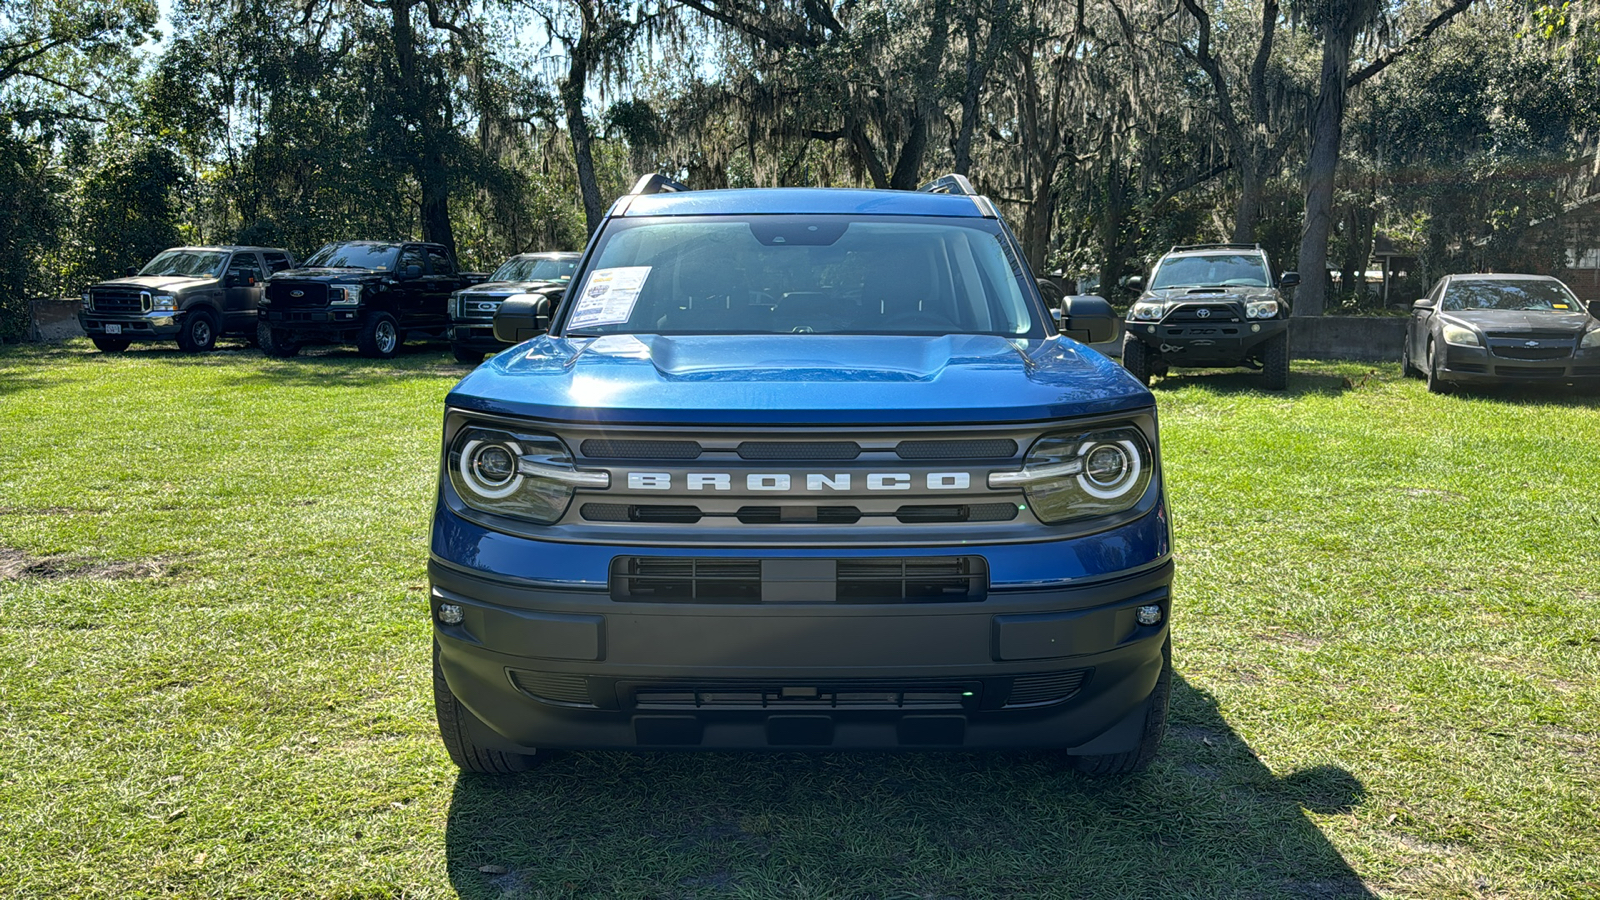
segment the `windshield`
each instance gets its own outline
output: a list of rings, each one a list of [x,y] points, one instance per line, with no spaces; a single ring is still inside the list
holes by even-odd
[[[577,264],[577,255],[570,258],[556,258],[542,257],[536,258],[516,257],[507,261],[488,279],[493,282],[523,282],[538,281],[567,282],[571,279]]]
[[[1253,254],[1218,254],[1213,255],[1174,257],[1160,262],[1150,284],[1150,289],[1166,289],[1184,287],[1245,286],[1252,287],[1270,287],[1269,278],[1261,256]]]
[[[1442,309],[1449,310],[1499,309],[1504,310],[1582,311],[1583,307],[1562,283],[1552,280],[1454,280],[1449,286],[1443,299]]]
[[[1044,337],[1021,283],[1025,270],[1009,251],[994,220],[879,216],[765,215],[752,217],[678,217],[612,221],[602,235],[579,293],[567,305],[566,333],[741,334],[790,333],[864,334],[985,334]]]
[[[162,252],[148,263],[140,270],[139,275],[146,276],[156,276],[213,277],[220,274],[227,256],[225,252],[176,249]]]
[[[333,268],[346,267],[388,271],[393,267],[399,248],[393,245],[362,242],[325,245],[304,263],[305,268],[326,267]]]

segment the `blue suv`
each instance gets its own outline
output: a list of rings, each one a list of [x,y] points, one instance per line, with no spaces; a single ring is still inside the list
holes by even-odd
[[[1056,748],[1093,773],[1127,773],[1148,765],[1163,735],[1170,687],[1170,542],[1153,396],[1122,367],[1073,339],[1108,341],[1121,325],[1100,297],[1071,297],[1049,310],[1009,228],[962,176],[946,176],[916,192],[827,189],[691,190],[650,175],[614,205],[586,249],[565,298],[510,297],[495,316],[496,336],[519,343],[472,371],[447,396],[430,562],[437,721],[452,760],[470,772],[518,772],[552,748],[913,749]]]

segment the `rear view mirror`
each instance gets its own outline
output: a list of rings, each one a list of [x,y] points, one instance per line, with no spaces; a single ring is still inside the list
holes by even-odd
[[[1105,299],[1091,295],[1066,297],[1061,303],[1059,325],[1062,334],[1084,343],[1106,343],[1114,338],[1121,323]]]
[[[404,277],[410,279],[419,278],[422,274],[422,268],[420,265],[412,264],[405,267],[404,272]]]
[[[1121,279],[1120,283],[1122,287],[1132,290],[1142,290],[1144,286],[1144,280],[1142,276],[1138,275],[1132,275]]]
[[[128,277],[132,277],[137,275],[138,271],[137,267],[129,266],[124,269],[124,275]]]
[[[493,326],[496,339],[503,342],[517,344],[548,332],[550,315],[561,295],[560,291],[547,293],[529,293],[512,295],[503,301],[494,317]]]
[[[1422,298],[1415,301],[1412,305],[1412,309],[1432,309],[1434,306],[1434,301],[1429,298]]]
[[[1285,288],[1299,285],[1301,281],[1299,274],[1291,271],[1282,273],[1279,283],[1279,288]]]

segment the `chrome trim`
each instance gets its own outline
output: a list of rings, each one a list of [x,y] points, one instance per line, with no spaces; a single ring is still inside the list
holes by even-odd
[[[1026,486],[1039,482],[1077,475],[1083,473],[1083,462],[1080,458],[1069,461],[1037,468],[1026,468],[1013,472],[990,472],[986,483],[991,489]]]
[[[519,457],[518,462],[517,474],[547,479],[576,487],[607,489],[610,485],[610,473],[580,470],[548,465],[537,461],[541,457]]]

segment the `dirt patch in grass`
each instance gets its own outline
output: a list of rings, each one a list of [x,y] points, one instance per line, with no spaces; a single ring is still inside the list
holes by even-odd
[[[177,567],[172,561],[158,558],[139,560],[112,561],[64,554],[37,557],[12,548],[0,547],[0,581],[18,581],[30,579],[49,580],[64,578],[85,578],[99,580],[116,580],[162,578],[176,573]]]

